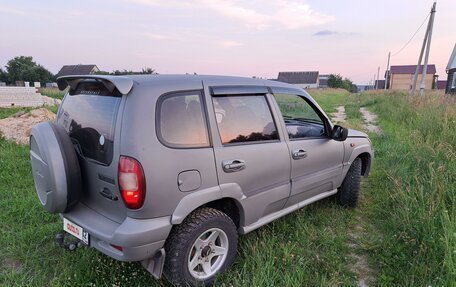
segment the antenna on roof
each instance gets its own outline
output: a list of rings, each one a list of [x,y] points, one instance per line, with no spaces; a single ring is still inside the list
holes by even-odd
[[[425,81],[426,79],[428,62],[431,43],[433,27],[436,9],[436,3],[435,1],[431,9],[430,15],[431,15],[429,20],[428,25],[423,43],[418,62],[413,79],[411,89],[409,93],[410,96],[414,95],[416,88],[417,81],[419,70],[421,66],[421,62],[423,57],[424,51],[426,48],[426,52],[422,74],[420,89],[420,95],[423,96],[425,89]]]

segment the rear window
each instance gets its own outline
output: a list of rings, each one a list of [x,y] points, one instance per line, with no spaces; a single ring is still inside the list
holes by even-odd
[[[110,165],[113,155],[113,147],[115,124],[117,114],[121,100],[120,96],[109,96],[104,92],[99,92],[92,87],[86,89],[80,88],[75,91],[73,95],[70,94],[66,96],[59,111],[57,118],[57,123],[63,126],[77,145],[83,156],[103,164]]]

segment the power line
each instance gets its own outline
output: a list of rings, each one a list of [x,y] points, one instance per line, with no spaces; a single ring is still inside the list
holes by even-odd
[[[390,56],[393,57],[395,56],[404,50],[411,42],[424,25],[431,14],[432,13],[428,13],[426,17],[422,23],[413,35],[405,45],[399,50]]]

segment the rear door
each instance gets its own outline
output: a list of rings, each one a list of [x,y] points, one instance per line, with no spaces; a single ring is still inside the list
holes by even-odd
[[[93,80],[86,80],[81,82],[65,96],[56,118],[57,123],[65,128],[76,147],[79,159],[83,184],[83,191],[81,202],[105,216],[120,223],[126,215],[126,210],[120,196],[117,184],[118,146],[116,139],[119,135],[116,122],[120,121],[119,112],[123,103],[122,95],[116,90],[110,91],[100,82]]]
[[[210,93],[207,98],[209,115],[213,118],[212,134],[218,179],[223,193],[223,188],[234,185],[240,189],[245,196],[241,203],[244,207],[245,212],[243,225],[248,225],[266,215],[281,209],[289,196],[290,188],[290,162],[287,145],[280,135],[281,131],[277,123],[277,118],[272,112],[270,102],[272,96],[268,94],[268,90],[264,87],[212,87]]]
[[[337,188],[338,183],[342,174],[342,165],[344,153],[343,143],[333,140],[329,137],[331,126],[326,117],[317,106],[315,102],[304,93],[300,94],[276,88],[273,88],[274,96],[282,115],[281,120],[288,137],[288,145],[290,150],[291,166],[291,194],[290,198],[286,204],[287,207],[320,194]]]

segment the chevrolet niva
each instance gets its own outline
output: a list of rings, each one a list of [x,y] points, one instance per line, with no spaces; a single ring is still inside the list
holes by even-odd
[[[41,204],[47,212],[61,214],[64,230],[77,238],[79,244],[84,243],[115,259],[123,261],[139,261],[157,279],[163,274],[174,285],[209,285],[235,261],[239,233],[245,234],[320,199],[335,195],[343,206],[356,207],[361,176],[368,176],[374,154],[367,134],[334,125],[313,98],[301,88],[280,82],[238,77],[188,75],[155,75],[113,76],[83,75],[60,77],[57,84],[61,90],[68,89],[54,121],[35,125],[30,136],[30,153],[35,187]]]

